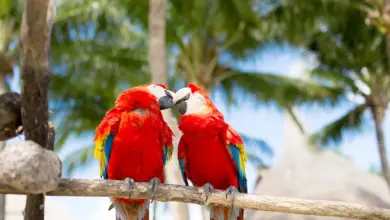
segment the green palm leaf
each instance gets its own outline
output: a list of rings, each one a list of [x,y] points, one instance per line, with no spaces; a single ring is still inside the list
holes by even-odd
[[[93,155],[94,150],[95,146],[94,145],[90,145],[77,150],[72,152],[64,158],[63,163],[63,168],[65,171],[65,175],[69,176],[72,175],[76,168],[78,168],[89,163],[94,159],[92,155]]]
[[[272,147],[264,140],[251,137],[248,136],[241,133],[240,134],[241,136],[245,145],[245,149],[247,154],[248,162],[249,162],[256,166],[265,166],[265,167],[269,165],[267,161],[270,161],[274,155],[274,152]]]
[[[362,126],[364,117],[364,113],[368,106],[364,104],[355,107],[342,116],[338,119],[323,128],[318,132],[311,135],[309,139],[310,143],[313,144],[328,145],[332,143],[340,143],[344,134],[348,132],[356,132],[360,130]]]
[[[234,71],[233,74],[221,80],[222,91],[227,95],[226,100],[233,100],[233,91],[240,92],[245,95],[250,95],[260,102],[268,104],[274,103],[284,108],[294,104],[313,103],[328,104],[332,105],[337,103],[341,98],[344,92],[342,88],[336,87],[325,86],[317,83],[305,81],[301,79],[278,75],[261,73],[254,73]]]

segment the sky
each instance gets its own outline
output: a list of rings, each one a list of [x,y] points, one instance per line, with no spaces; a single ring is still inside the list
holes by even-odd
[[[274,162],[277,162],[283,152],[283,113],[274,107],[270,106],[266,106],[254,107],[250,100],[243,100],[238,107],[232,107],[228,108],[220,96],[216,95],[213,100],[217,106],[225,116],[226,121],[229,123],[239,132],[249,136],[262,139],[269,143],[274,149],[275,153]],[[240,62],[236,65],[245,70],[278,74],[302,77],[305,69],[310,65],[310,60],[302,56],[301,52],[291,48],[285,47],[270,47],[245,62]],[[339,146],[341,153],[362,169],[368,170],[371,166],[380,167],[379,162],[373,123],[369,119],[362,133],[355,135],[348,135]],[[47,201],[62,207],[71,220],[85,220],[114,219],[114,211],[107,211],[110,203],[108,198],[54,197],[49,197]],[[301,117],[308,126],[307,128],[309,132],[315,131],[341,115],[351,107],[346,105],[335,110],[325,109],[316,107],[310,108],[300,108]],[[79,169],[74,173],[73,178],[99,178],[98,163],[95,161],[83,168]],[[61,158],[71,151],[79,147],[88,145],[92,143],[92,137],[84,137],[86,138],[73,139],[68,141],[64,151],[59,154]],[[247,169],[249,193],[253,193],[254,189],[254,182],[257,176],[253,166],[249,165]],[[200,219],[199,211],[199,207],[195,205],[191,205],[191,220]],[[164,207],[160,205],[159,214],[159,220],[170,220],[169,214],[163,211]],[[18,80],[19,76],[18,70],[15,79],[11,84],[11,88],[16,91],[20,91]],[[389,132],[390,134],[388,117],[385,122],[385,135],[386,141],[390,139]]]

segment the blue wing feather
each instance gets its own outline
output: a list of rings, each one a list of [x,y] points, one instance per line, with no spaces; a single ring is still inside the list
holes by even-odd
[[[245,173],[240,165],[240,152],[238,147],[232,144],[229,144],[229,148],[231,152],[235,163],[238,170],[238,174],[239,188],[240,192],[247,193],[247,181]]]
[[[183,180],[184,181],[186,186],[188,186],[188,182],[185,171],[184,158],[180,158],[182,159],[179,159],[179,164]]]
[[[164,146],[163,162],[164,166],[165,165],[167,161],[168,152],[168,150],[167,146]]]
[[[104,152],[106,160],[106,162],[103,169],[102,175],[104,179],[108,179],[108,173],[107,173],[109,161],[110,160],[110,156],[112,148],[113,142],[115,135],[112,133],[110,133],[106,139],[104,145]]]

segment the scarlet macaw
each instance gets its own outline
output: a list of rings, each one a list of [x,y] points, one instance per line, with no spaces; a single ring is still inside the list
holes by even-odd
[[[234,193],[238,191],[243,193],[247,193],[247,183],[245,167],[246,161],[246,154],[242,138],[229,124],[225,122],[224,117],[204,91],[194,84],[188,84],[188,86],[177,91],[173,98],[176,107],[181,114],[179,121],[179,128],[183,134],[179,142],[178,157],[180,167],[185,184],[188,185],[187,179],[191,181],[195,186],[202,187],[206,193],[206,200],[214,188],[221,190],[227,190],[227,196],[232,195],[234,204]],[[242,220],[244,215],[244,210],[237,211],[232,204],[232,208],[211,207],[211,219],[229,219]]]
[[[129,185],[129,190],[131,190],[134,181],[141,182],[149,181],[153,195],[159,182],[164,182],[163,168],[166,162],[170,160],[173,150],[172,145],[172,139],[173,133],[164,120],[162,115],[161,110],[173,107],[172,97],[174,93],[168,90],[165,85],[157,84],[148,84],[131,88],[121,93],[115,102],[115,107],[108,111],[100,124],[97,128],[94,140],[96,144],[94,156],[100,162],[100,174],[102,178],[113,180],[125,180]],[[145,200],[133,200],[111,197],[112,204],[109,209],[115,207],[117,220],[149,220],[149,201]]]

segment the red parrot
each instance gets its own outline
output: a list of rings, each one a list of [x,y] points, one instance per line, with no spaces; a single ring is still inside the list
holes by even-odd
[[[96,135],[94,139],[96,145],[94,156],[100,162],[100,174],[104,179],[117,180],[125,180],[129,185],[129,190],[131,191],[134,181],[141,182],[145,182],[149,181],[151,190],[154,196],[157,186],[160,182],[164,182],[163,168],[167,161],[169,161],[173,151],[172,144],[172,139],[173,133],[164,120],[162,115],[161,110],[173,107],[172,97],[174,93],[168,90],[164,85],[158,84],[148,84],[131,88],[121,93],[115,102],[115,107],[109,110],[96,130]],[[133,200],[111,197],[112,204],[109,209],[115,206],[116,214],[116,220],[149,220],[149,200]]]
[[[183,134],[180,140],[178,150],[178,159],[184,182],[188,185],[187,179],[191,181],[193,185],[200,187],[202,186],[206,194],[206,199],[211,193],[213,189],[227,190],[227,196],[232,195],[234,204],[234,193],[238,191],[242,193],[247,193],[247,183],[245,167],[246,161],[246,154],[241,136],[227,123],[226,123],[222,114],[216,107],[206,93],[200,88],[193,84],[188,84],[188,86],[177,91],[173,98],[176,107],[181,114],[179,120],[179,128]],[[213,206],[211,209],[210,219],[214,220],[221,219],[226,220],[228,219],[243,220],[244,216],[244,210],[238,210],[234,208],[232,203],[232,208],[228,208]]]

